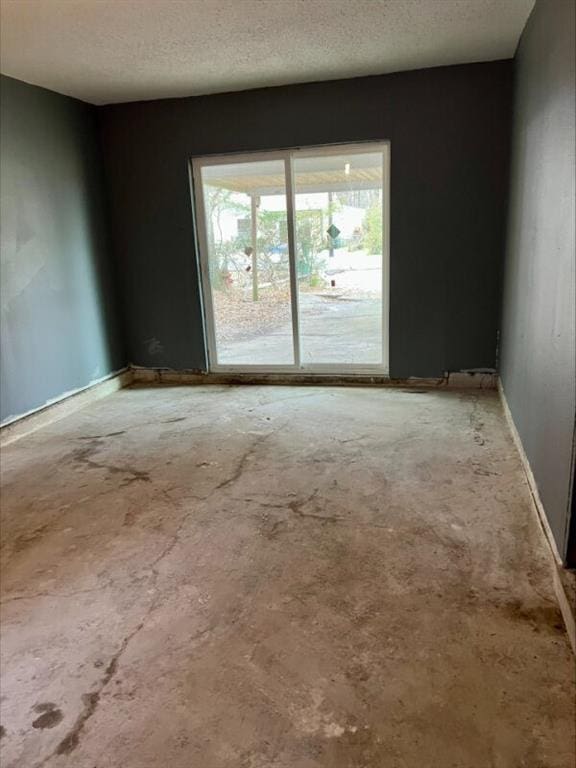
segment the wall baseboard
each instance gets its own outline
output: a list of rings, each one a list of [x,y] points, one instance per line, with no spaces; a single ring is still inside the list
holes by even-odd
[[[512,416],[503,387],[500,381],[498,383],[498,390],[506,420],[508,426],[516,448],[519,454],[529,488],[530,490],[538,520],[554,558],[556,564],[563,565],[563,560],[559,552],[553,535],[549,525],[545,511],[531,467]]]
[[[108,375],[82,388],[68,392],[36,409],[13,419],[0,425],[0,446],[5,446],[23,437],[74,412],[91,403],[130,385],[133,379],[132,369],[125,368]]]
[[[498,390],[507,425],[520,458],[533,503],[533,508],[545,541],[545,545],[549,556],[555,593],[573,650],[576,655],[576,607],[572,596],[566,586],[566,574],[562,557],[559,552],[549,524],[533,473],[511,413],[502,384],[499,378],[498,383]]]
[[[572,572],[568,571],[564,568],[556,567],[553,575],[555,592],[574,654],[576,655],[576,575]]]
[[[160,368],[148,368],[132,366],[133,384],[174,385],[268,385],[295,386],[368,386],[388,388],[471,389],[496,389],[498,379],[494,374],[476,373],[448,373],[438,378],[420,378],[392,379],[386,375],[370,374],[344,374],[295,372],[297,373],[246,373],[224,372],[204,372],[193,370],[182,371]]]

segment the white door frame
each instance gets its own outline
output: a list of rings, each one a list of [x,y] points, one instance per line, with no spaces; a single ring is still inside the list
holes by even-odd
[[[195,206],[203,312],[209,371],[244,374],[259,373],[294,373],[358,375],[374,374],[387,376],[389,368],[389,316],[390,294],[389,278],[390,246],[390,141],[322,146],[311,146],[281,151],[267,151],[192,158],[193,202]],[[296,157],[361,153],[382,152],[383,163],[382,194],[383,216],[382,239],[382,363],[377,365],[339,364],[335,363],[319,364],[302,364],[300,357],[300,334],[296,256],[295,195],[293,179],[293,161]],[[212,290],[209,274],[207,223],[201,171],[203,167],[236,163],[248,163],[267,160],[284,160],[288,234],[294,363],[289,365],[256,365],[218,364]]]

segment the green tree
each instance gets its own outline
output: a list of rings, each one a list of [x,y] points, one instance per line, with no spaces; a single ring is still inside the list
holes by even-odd
[[[378,199],[373,201],[371,205],[366,212],[363,224],[364,236],[364,247],[369,254],[380,254],[382,251],[382,202]]]
[[[302,210],[296,212],[298,276],[308,276],[311,282],[317,280],[320,271],[324,264],[324,260],[318,254],[326,246],[323,230],[323,221],[322,210]]]
[[[209,261],[211,280],[213,287],[217,289],[225,285],[223,277],[229,270],[231,260],[234,254],[238,252],[240,245],[237,238],[225,241],[222,229],[221,217],[225,211],[237,215],[238,217],[245,216],[249,213],[249,206],[234,199],[233,192],[224,188],[206,185],[206,197],[207,217],[210,224],[208,228],[208,234],[211,257]]]

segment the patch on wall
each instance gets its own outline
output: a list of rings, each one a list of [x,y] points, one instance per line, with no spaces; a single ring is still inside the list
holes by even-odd
[[[148,353],[152,355],[156,355],[164,353],[164,348],[160,341],[154,337],[150,339],[144,341],[145,345],[146,343]]]

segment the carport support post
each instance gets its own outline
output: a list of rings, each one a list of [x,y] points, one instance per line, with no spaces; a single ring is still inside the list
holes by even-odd
[[[252,272],[252,293],[253,301],[258,301],[258,278],[257,255],[257,241],[258,223],[257,218],[260,201],[260,197],[257,195],[251,195],[251,222]]]

